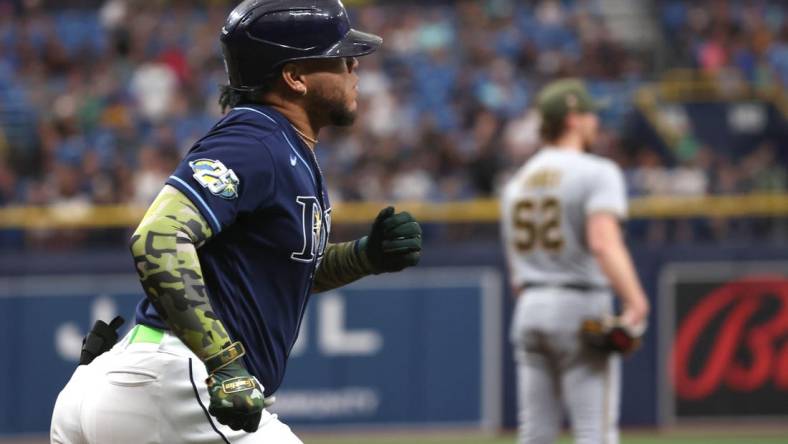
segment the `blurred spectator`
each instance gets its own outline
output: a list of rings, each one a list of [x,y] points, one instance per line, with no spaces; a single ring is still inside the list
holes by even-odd
[[[133,176],[133,186],[134,194],[132,198],[132,202],[140,206],[147,206],[151,203],[162,188],[165,182],[176,166],[179,157],[178,153],[171,150],[168,152],[161,152],[157,149],[151,146],[143,146],[139,152],[137,164],[138,166]]]
[[[10,204],[15,200],[17,191],[16,189],[17,183],[16,175],[13,170],[10,169],[4,158],[0,155],[0,206]]]
[[[556,76],[582,76],[596,95],[611,99],[611,107],[603,112],[603,130],[595,150],[626,165],[633,195],[690,195],[785,190],[788,185],[780,137],[745,152],[729,153],[691,127],[683,110],[676,148],[667,153],[637,134],[627,138],[617,137],[633,107],[634,91],[648,76],[649,57],[616,42],[595,2],[577,0],[520,2],[513,0],[460,1],[449,4],[369,3],[351,12],[359,27],[378,30],[386,42],[381,51],[360,63],[359,118],[354,128],[322,132],[318,155],[336,200],[455,200],[496,195],[500,182],[537,150],[539,117],[530,107],[541,84]],[[219,117],[218,86],[227,80],[216,37],[228,9],[227,2],[133,2],[124,0],[92,1],[63,0],[56,8],[0,1],[0,204],[55,204],[73,211],[90,204],[149,203],[181,156]],[[732,71],[758,89],[788,86],[788,17],[782,1],[658,0],[662,25],[679,66],[693,66],[721,77]]]
[[[156,63],[149,63],[141,66],[136,70],[131,80],[130,89],[133,96],[139,107],[139,111],[142,117],[152,122],[158,122],[166,118],[169,112],[169,108],[173,100],[177,81],[176,73],[166,64]]]
[[[582,74],[591,79],[619,77],[630,54],[613,44],[600,19],[581,7],[583,2],[542,1],[533,7],[512,1],[460,2],[455,6],[368,5],[353,12],[361,26],[380,30],[388,45],[361,65],[359,124],[344,136],[324,135],[321,158],[339,199],[441,199],[492,195],[504,169],[525,160],[535,147],[533,116],[526,113],[533,94],[548,75]],[[208,128],[219,112],[215,102],[218,87],[226,78],[215,38],[227,8],[214,3],[196,9],[179,3],[167,8],[166,2],[134,6],[134,20],[129,19],[130,2],[109,0],[99,9],[23,10],[16,20],[0,20],[0,52],[12,75],[0,83],[0,91],[22,91],[12,105],[36,117],[25,127],[14,129],[29,132],[34,163],[31,168],[10,164],[13,169],[27,172],[20,180],[31,184],[34,177],[69,177],[80,184],[70,194],[96,203],[147,202],[167,171],[159,157],[162,152],[183,151]],[[359,177],[373,177],[374,184],[360,186]],[[14,125],[0,116],[0,127]],[[599,63],[613,58],[622,63]],[[55,195],[42,200],[52,202]]]
[[[767,78],[773,78],[784,89],[788,84],[788,17],[785,7],[785,2],[778,0],[752,1],[728,0],[703,0],[690,2],[677,0],[662,0],[658,2],[663,10],[663,24],[667,37],[673,40],[669,48],[675,48],[682,64],[691,64],[712,73],[719,73],[723,68],[736,67],[746,80],[763,85],[772,83]]]

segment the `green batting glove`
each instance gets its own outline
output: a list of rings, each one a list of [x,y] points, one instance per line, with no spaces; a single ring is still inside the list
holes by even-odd
[[[380,211],[371,228],[369,235],[361,239],[359,246],[364,253],[369,264],[370,271],[375,274],[400,271],[408,267],[417,265],[421,257],[422,239],[422,230],[418,222],[407,212],[395,213],[394,207],[388,207]]]
[[[259,382],[242,366],[238,360],[244,353],[240,342],[236,343],[214,356],[206,360],[206,367],[209,373],[207,381],[210,398],[209,412],[221,423],[228,426],[234,430],[243,430],[249,433],[255,432],[259,425],[265,404],[263,389]]]

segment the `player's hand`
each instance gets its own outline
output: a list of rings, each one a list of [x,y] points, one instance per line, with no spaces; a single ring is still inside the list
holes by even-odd
[[[625,304],[622,313],[620,317],[623,324],[629,327],[637,330],[644,329],[647,322],[649,310],[649,302],[644,298],[639,298],[633,302]]]
[[[620,353],[624,355],[628,355],[635,351],[640,347],[645,327],[638,329],[632,328],[622,322],[621,317],[611,316],[606,316],[601,318],[588,318],[583,320],[580,327],[580,336],[585,345],[592,349],[607,353]]]
[[[422,237],[422,230],[417,221],[408,212],[395,213],[394,207],[388,207],[380,211],[371,228],[369,235],[362,241],[364,250],[371,267],[372,273],[396,272],[417,264],[421,258]]]
[[[220,366],[215,370],[208,368],[209,374],[207,381],[210,398],[209,412],[222,424],[226,425],[235,430],[243,430],[250,433],[255,432],[259,425],[263,410],[266,405],[263,393],[263,388],[257,379],[248,373],[238,360],[243,354],[235,354],[228,363],[221,363],[221,357],[218,358]],[[210,362],[207,366],[214,363]]]
[[[257,379],[250,375],[245,368],[235,361],[210,375],[207,381],[210,397],[210,404],[209,411],[220,423],[228,426],[234,430],[243,430],[252,434],[257,430],[265,404],[264,400],[263,389]]]

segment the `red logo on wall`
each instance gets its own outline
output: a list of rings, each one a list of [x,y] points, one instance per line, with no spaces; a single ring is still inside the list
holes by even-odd
[[[788,278],[772,276],[750,276],[718,287],[702,297],[685,311],[678,313],[678,323],[672,355],[671,369],[677,397],[687,401],[702,400],[718,392],[750,393],[766,388],[788,391],[788,309]]]

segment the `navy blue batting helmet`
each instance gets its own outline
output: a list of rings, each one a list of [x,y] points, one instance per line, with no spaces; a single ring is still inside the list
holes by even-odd
[[[368,54],[376,50],[382,43],[381,37],[352,29],[346,9],[340,0],[245,0],[230,13],[221,32],[221,44],[231,87],[238,90],[253,90],[267,78],[276,73],[283,64],[290,61],[320,58],[354,57]]]

